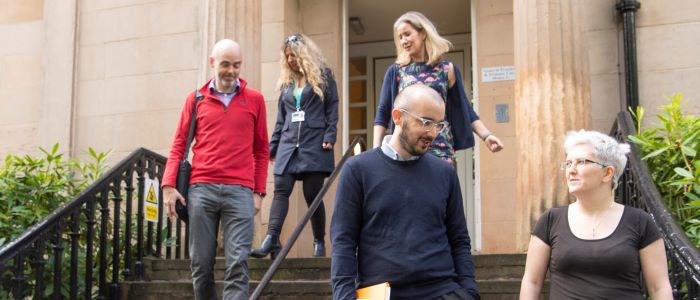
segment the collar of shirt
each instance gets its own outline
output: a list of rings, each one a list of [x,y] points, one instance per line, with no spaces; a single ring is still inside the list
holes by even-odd
[[[225,93],[218,90],[215,84],[216,80],[215,78],[211,80],[209,86],[208,85],[209,90],[218,94],[234,94],[234,95],[239,92],[240,86],[240,79],[238,78],[236,78],[236,85],[234,89],[231,93]]]
[[[236,86],[232,92],[230,93],[225,93],[221,92],[216,88],[215,81],[216,79],[211,80],[209,86],[209,90],[223,102],[226,107],[229,105],[233,97],[239,92],[240,88],[240,79],[236,77]]]
[[[381,149],[384,154],[390,158],[397,161],[409,161],[416,160],[421,157],[419,156],[412,156],[408,159],[403,159],[396,150],[392,148],[389,144],[390,138],[391,140],[392,135],[388,135],[386,136],[385,136],[382,142]]]

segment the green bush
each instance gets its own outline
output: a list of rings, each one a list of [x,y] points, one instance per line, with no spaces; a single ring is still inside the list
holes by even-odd
[[[100,177],[107,167],[106,162],[107,152],[96,153],[93,148],[88,149],[91,161],[86,163],[64,158],[62,153],[59,153],[59,145],[55,144],[50,152],[40,147],[43,157],[7,155],[4,166],[0,167],[0,248],[4,245],[44,218],[59,207],[73,198],[90,184]]]
[[[641,121],[644,115],[644,109],[640,107],[633,114],[637,119],[638,131],[636,135],[629,135],[629,140],[639,146],[644,156],[642,159],[647,163],[652,177],[666,204],[669,209],[695,246],[700,248],[700,158],[697,154],[700,150],[700,117],[683,113],[683,108],[687,103],[682,99],[682,95],[678,94],[668,98],[670,104],[662,105],[663,112],[657,116],[660,122],[642,131],[641,127]]]
[[[4,165],[0,167],[0,248],[5,245],[72,199],[102,175],[107,168],[106,159],[108,152],[97,153],[91,148],[87,149],[91,160],[86,163],[64,158],[63,154],[59,152],[59,147],[57,143],[50,151],[39,148],[43,156],[39,157],[10,155],[6,157]],[[51,276],[56,266],[51,252],[52,240],[45,250],[47,260],[44,273],[45,293],[46,298],[55,290]],[[0,277],[0,299],[9,299],[12,275],[6,272]],[[25,268],[24,275],[27,279],[26,297],[30,297],[36,280],[33,268]],[[85,264],[85,256],[84,241],[81,241],[79,252],[80,277],[84,276]],[[68,297],[68,282],[62,282],[61,293],[64,298]],[[69,264],[63,263],[61,267],[63,274],[69,274]],[[64,262],[69,261],[70,252],[64,251],[62,255]],[[69,241],[65,232],[61,237],[63,241]],[[84,282],[80,281],[81,295],[84,288]]]

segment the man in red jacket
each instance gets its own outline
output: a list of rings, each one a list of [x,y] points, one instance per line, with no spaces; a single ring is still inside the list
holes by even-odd
[[[190,93],[182,111],[163,177],[164,204],[169,217],[175,218],[175,202],[187,203],[190,231],[189,248],[194,289],[196,299],[217,299],[213,274],[219,221],[223,228],[223,241],[226,259],[224,299],[248,299],[248,267],[247,260],[253,237],[253,218],[258,211],[265,194],[269,149],[264,98],[259,92],[246,86],[246,81],[238,76],[242,62],[240,46],[234,41],[226,39],[215,43],[209,62],[216,76],[198,90],[203,97],[195,103],[195,92]],[[178,165],[184,153],[193,105],[196,105],[196,127],[194,137],[192,167],[189,192],[186,199],[175,189]]]

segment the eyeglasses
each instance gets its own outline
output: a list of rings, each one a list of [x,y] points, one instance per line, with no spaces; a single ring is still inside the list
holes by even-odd
[[[565,171],[573,167],[574,168],[578,169],[579,166],[584,166],[590,164],[596,164],[604,168],[608,166],[601,164],[601,163],[590,160],[589,159],[579,158],[579,159],[563,161],[560,165],[560,169],[564,171]]]
[[[299,34],[294,34],[292,35],[291,35],[285,39],[285,45],[290,45],[288,44],[293,43],[298,42],[303,40],[303,37]]]
[[[399,110],[409,115],[418,120],[422,123],[422,128],[427,132],[431,131],[436,130],[439,132],[443,131],[449,124],[447,121],[436,122],[432,120],[426,119],[415,115],[404,109],[399,108]]]

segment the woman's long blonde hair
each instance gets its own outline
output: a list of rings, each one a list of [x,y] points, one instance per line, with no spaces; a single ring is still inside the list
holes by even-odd
[[[284,87],[292,85],[304,76],[307,83],[311,85],[315,93],[323,100],[325,96],[323,92],[326,86],[327,77],[325,79],[324,71],[327,67],[327,63],[318,46],[308,37],[302,34],[295,34],[288,37],[285,41],[281,50],[280,65],[281,70],[277,85],[277,92],[281,91]],[[294,71],[289,67],[284,51],[288,48],[297,56],[301,74]]]
[[[452,46],[452,43],[446,39],[440,36],[432,22],[421,13],[413,11],[410,11],[405,13],[396,20],[394,24],[394,38],[397,54],[397,58],[396,63],[402,66],[409,64],[411,61],[410,55],[403,48],[396,32],[397,29],[401,24],[406,23],[410,24],[416,31],[425,33],[426,37],[424,44],[426,52],[428,64],[434,64],[440,61],[445,53],[447,53]]]

